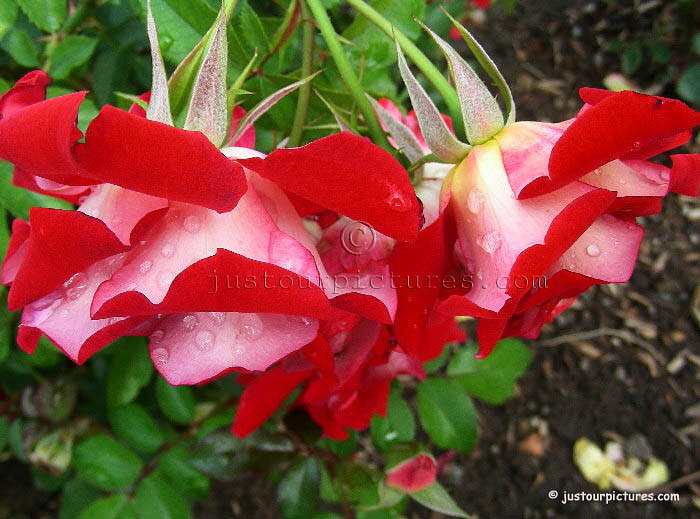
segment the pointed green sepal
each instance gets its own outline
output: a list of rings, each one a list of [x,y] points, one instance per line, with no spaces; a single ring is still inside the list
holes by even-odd
[[[512,93],[505,79],[496,65],[483,48],[476,40],[467,29],[451,16],[445,9],[440,7],[458,31],[476,59],[484,70],[494,82],[499,91],[503,97],[507,114],[506,125],[512,124],[516,119],[516,109]]]
[[[147,0],[146,12],[147,22],[147,31],[151,49],[152,65],[152,83],[150,99],[147,111],[147,119],[170,125],[174,125],[171,113],[167,77],[165,68],[159,45],[156,26],[153,16],[151,4],[151,0]]]
[[[382,107],[374,98],[367,94],[367,96],[374,108],[380,121],[394,140],[399,149],[408,159],[412,164],[418,161],[426,154],[422,148],[420,143],[414,134],[412,130]]]
[[[463,117],[467,138],[471,145],[483,143],[503,128],[504,120],[498,103],[487,87],[464,59],[446,42],[422,23],[423,27],[438,45],[448,62],[449,67],[457,92]]]
[[[188,110],[183,129],[189,130],[200,131],[217,147],[221,146],[226,139],[229,119],[227,111],[227,95],[226,76],[228,61],[226,26],[226,15],[222,6],[216,21],[210,44],[202,61],[193,87]]]
[[[459,163],[469,152],[470,146],[458,140],[450,131],[439,111],[410,70],[402,51],[398,44],[396,46],[400,73],[406,86],[424,138],[432,152],[440,159],[450,163]]]

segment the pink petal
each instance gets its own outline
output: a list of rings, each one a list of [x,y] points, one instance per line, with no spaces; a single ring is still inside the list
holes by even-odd
[[[112,275],[123,261],[123,257],[116,256],[96,263],[71,277],[64,287],[26,306],[23,312],[18,335],[18,341],[25,351],[33,351],[41,332],[45,335],[70,358],[75,362],[81,364],[100,349],[122,336],[127,334],[137,325],[146,319],[145,317],[115,318],[96,320],[91,319],[89,311],[92,298],[99,284]]]
[[[35,176],[15,166],[13,173],[12,183],[16,186],[21,187],[30,191],[61,199],[73,204],[79,204],[84,197],[90,193],[91,187],[83,185],[73,186],[59,183],[39,176]]]
[[[173,314],[164,318],[157,329],[151,335],[149,349],[155,366],[172,385],[194,384],[211,379],[221,373],[236,367],[251,371],[262,371],[289,354],[300,349],[315,338],[318,330],[318,321],[303,317],[268,314],[213,312],[197,312],[186,314]]]
[[[132,232],[139,222],[148,214],[168,207],[168,201],[162,198],[158,198],[110,184],[103,184],[95,188],[92,192],[80,205],[79,211],[99,219],[126,245],[133,245]]]
[[[560,258],[553,267],[554,271],[563,269],[609,283],[628,281],[636,264],[637,255],[644,233],[643,228],[633,223],[623,220],[611,215],[601,215]]]
[[[79,212],[33,207],[30,211],[30,233],[27,243],[27,251],[14,279],[8,297],[8,305],[11,310],[16,310],[56,290],[69,276],[86,269],[95,262],[122,252],[128,250],[101,221]]]

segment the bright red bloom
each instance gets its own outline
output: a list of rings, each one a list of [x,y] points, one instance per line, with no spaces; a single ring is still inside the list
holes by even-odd
[[[294,150],[279,150],[267,157],[247,148],[216,149],[201,133],[181,130],[145,119],[141,109],[128,113],[107,106],[89,126],[84,144],[74,122],[83,93],[43,100],[48,79],[42,71],[29,74],[0,99],[0,157],[15,163],[15,183],[80,203],[78,211],[32,209],[29,222],[15,221],[12,243],[3,266],[2,282],[11,285],[9,300],[12,309],[24,309],[17,342],[31,352],[42,332],[75,361],[80,363],[120,335],[150,335],[150,349],[155,365],[172,384],[201,383],[233,369],[259,371],[315,340],[320,320],[329,318],[332,303],[390,322],[395,312],[395,302],[380,291],[338,287],[337,272],[328,272],[317,248],[318,237],[310,234],[285,191],[291,192],[322,208],[370,222],[397,240],[414,240],[419,226],[419,206],[404,169],[386,153],[365,139],[342,133]],[[362,186],[363,196],[352,196],[359,174],[368,182]],[[247,130],[235,144],[254,144],[254,136]],[[376,169],[350,159],[362,154]]]

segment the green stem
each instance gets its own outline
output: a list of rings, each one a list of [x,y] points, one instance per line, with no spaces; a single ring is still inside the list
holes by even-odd
[[[346,2],[391,38],[396,40],[403,51],[421,71],[441,95],[444,100],[454,124],[455,130],[460,138],[465,139],[464,135],[458,134],[463,132],[463,120],[458,99],[455,91],[446,78],[435,66],[418,48],[415,44],[388,20],[363,0],[348,0]]]
[[[309,10],[305,0],[300,1],[302,17],[303,36],[302,51],[302,69],[301,78],[309,77],[312,73],[313,69],[314,36],[314,28]],[[306,82],[299,88],[298,101],[291,133],[287,144],[291,147],[299,146],[301,143],[309,105],[311,90],[311,82]]]
[[[260,71],[266,63],[282,46],[293,33],[298,22],[298,18],[297,13],[300,1],[301,0],[292,0],[289,5],[284,17],[279,27],[273,36],[271,45],[268,51],[262,57],[259,64],[256,67],[256,71]]]
[[[374,143],[390,152],[394,151],[383,132],[372,107],[366,96],[361,84],[346,56],[326,11],[319,0],[307,0],[307,4],[311,11],[321,33],[335,62],[342,79],[352,96],[363,116],[368,127],[369,133]]]

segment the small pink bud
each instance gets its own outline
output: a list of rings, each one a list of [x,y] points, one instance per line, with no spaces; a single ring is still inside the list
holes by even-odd
[[[410,493],[417,492],[431,486],[436,481],[437,473],[437,465],[433,457],[425,454],[420,454],[399,464],[387,472],[386,485],[399,490]]]

